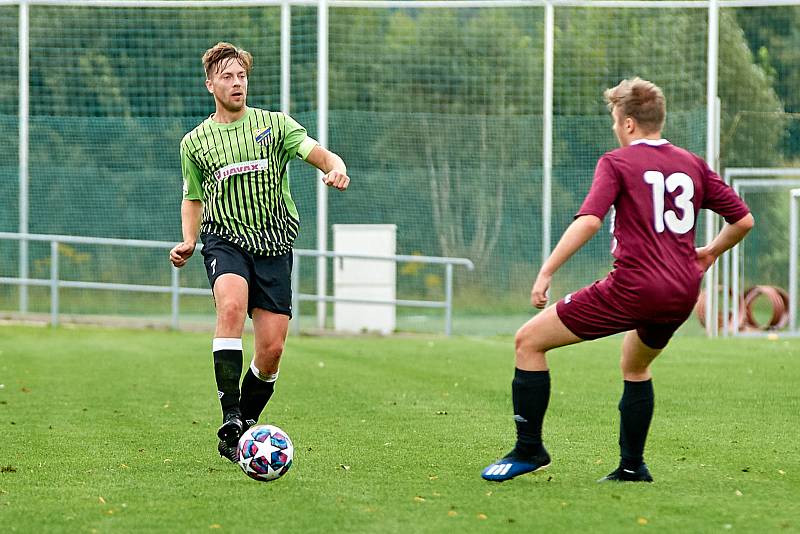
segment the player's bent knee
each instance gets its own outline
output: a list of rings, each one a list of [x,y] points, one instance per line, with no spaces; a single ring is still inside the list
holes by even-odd
[[[536,331],[527,324],[518,330],[515,337],[515,346],[517,356],[541,352],[540,344],[536,341]]]
[[[527,342],[526,336],[525,327],[521,327],[515,334],[515,349],[518,354],[523,350]]]
[[[525,335],[524,332],[522,336],[518,334],[515,343],[515,354],[517,364],[531,364],[535,362],[540,362],[544,356],[544,352],[541,348],[541,345],[534,340],[530,335]]]

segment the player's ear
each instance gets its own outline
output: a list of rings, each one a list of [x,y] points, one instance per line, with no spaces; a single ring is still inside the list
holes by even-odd
[[[211,81],[207,78],[205,81],[205,85],[209,93],[213,94],[213,85]]]
[[[626,132],[631,133],[635,130],[636,126],[636,124],[635,120],[631,117],[625,117],[623,125],[624,123],[625,130]]]

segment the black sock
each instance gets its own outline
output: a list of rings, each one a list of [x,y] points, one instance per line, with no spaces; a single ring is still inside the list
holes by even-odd
[[[255,424],[265,407],[274,392],[275,380],[267,381],[262,380],[255,375],[252,368],[248,368],[242,381],[240,406],[243,419],[247,425],[251,425]]]
[[[548,406],[550,394],[550,378],[549,371],[527,371],[516,368],[512,385],[512,399],[514,410],[514,417],[517,430],[517,440],[515,452],[523,455],[534,456],[544,452],[541,435],[544,416]]]
[[[219,398],[224,418],[231,414],[239,414],[239,385],[242,369],[242,352],[241,348],[237,349],[227,348],[221,348],[215,338],[215,349],[213,353],[214,363],[214,369]]]
[[[626,469],[634,470],[641,466],[644,461],[643,454],[646,439],[654,408],[654,394],[652,380],[640,382],[624,381],[624,391],[619,404],[620,418],[620,435],[619,440],[621,459],[621,466]]]

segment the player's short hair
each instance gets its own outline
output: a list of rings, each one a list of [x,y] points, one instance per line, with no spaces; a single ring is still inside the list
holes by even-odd
[[[232,58],[239,62],[244,68],[246,73],[249,75],[252,65],[253,58],[250,53],[227,42],[219,42],[204,53],[202,60],[206,75],[209,79],[212,73],[217,73],[221,66],[225,64],[225,61]]]
[[[666,115],[666,103],[662,90],[652,82],[636,77],[635,78],[622,80],[617,86],[607,89],[604,94],[609,110],[613,112],[615,107],[619,107],[623,117],[632,117],[646,133],[659,132],[663,127]]]

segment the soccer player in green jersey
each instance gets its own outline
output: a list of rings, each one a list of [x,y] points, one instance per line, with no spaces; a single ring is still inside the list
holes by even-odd
[[[206,51],[202,59],[207,79],[204,83],[215,100],[215,112],[186,135],[180,145],[183,180],[183,197],[181,212],[183,241],[170,250],[170,260],[175,267],[183,267],[195,251],[198,233],[203,243],[202,253],[216,306],[216,325],[213,343],[214,370],[223,417],[218,433],[220,454],[234,463],[237,459],[236,445],[242,432],[257,421],[273,392],[291,316],[291,292],[292,246],[299,229],[299,217],[289,189],[287,165],[292,158],[299,157],[324,172],[324,184],[339,190],[346,190],[350,182],[344,162],[307,135],[306,130],[286,114],[247,107],[248,76],[252,65],[252,54],[222,41]],[[252,319],[255,338],[254,357],[240,384],[243,364],[242,336],[247,313]]]

